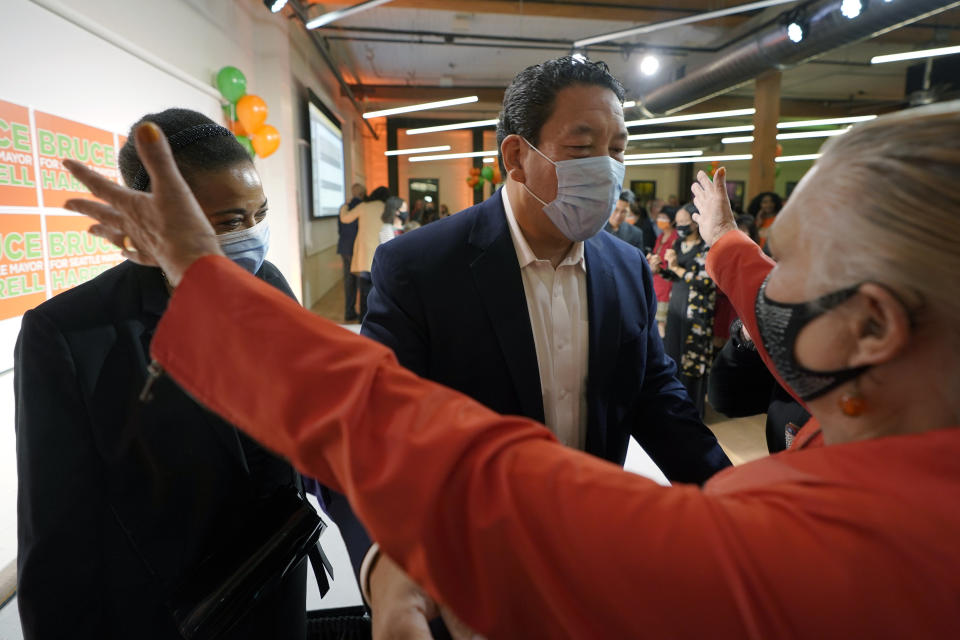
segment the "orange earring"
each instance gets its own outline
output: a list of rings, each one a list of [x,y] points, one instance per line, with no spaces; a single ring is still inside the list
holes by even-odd
[[[849,417],[859,417],[866,411],[866,403],[857,386],[853,390],[843,393],[838,400],[838,404],[843,414]]]

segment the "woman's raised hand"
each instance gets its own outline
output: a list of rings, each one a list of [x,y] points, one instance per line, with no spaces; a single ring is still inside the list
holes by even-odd
[[[697,182],[690,187],[694,197],[694,203],[699,212],[692,215],[693,220],[698,224],[700,233],[708,245],[713,245],[726,232],[737,229],[736,222],[726,189],[726,169],[721,167],[715,172],[713,181],[702,171],[698,171]]]
[[[176,286],[190,265],[197,259],[206,255],[222,255],[213,229],[176,166],[167,140],[157,125],[148,122],[140,126],[135,133],[137,152],[150,178],[152,192],[134,191],[118,184],[75,161],[65,159],[64,166],[102,202],[73,198],[64,205],[67,209],[90,216],[99,222],[90,228],[90,233],[108,240],[121,248],[125,257],[140,264],[162,267],[171,285]]]

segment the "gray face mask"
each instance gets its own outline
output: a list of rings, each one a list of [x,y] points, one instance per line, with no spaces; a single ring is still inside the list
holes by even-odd
[[[262,265],[269,247],[269,240],[270,236],[269,227],[266,220],[262,221],[249,228],[217,235],[217,239],[221,249],[227,257],[246,270],[254,274],[258,272]]]
[[[586,158],[558,161],[552,160],[530,143],[524,139],[530,147],[555,167],[557,179],[557,197],[548,204],[522,183],[523,188],[534,198],[544,206],[543,211],[565,237],[574,242],[585,240],[597,234],[608,219],[620,196],[625,170],[624,164],[608,156],[595,156]]]
[[[776,372],[787,385],[804,401],[813,400],[860,376],[871,367],[866,366],[828,371],[816,371],[805,368],[796,360],[795,347],[798,335],[806,325],[850,299],[858,292],[861,284],[822,296],[812,301],[792,304],[777,302],[769,299],[765,293],[769,277],[762,285],[755,304],[755,309],[761,342],[769,354]]]

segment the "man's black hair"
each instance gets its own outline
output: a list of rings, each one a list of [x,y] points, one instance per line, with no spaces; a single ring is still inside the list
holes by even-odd
[[[625,92],[621,83],[612,75],[604,61],[596,62],[565,56],[531,66],[520,72],[506,89],[497,127],[497,149],[508,135],[519,134],[536,147],[539,143],[540,130],[552,114],[557,93],[566,87],[579,84],[592,85],[608,89],[613,92],[622,104]],[[501,159],[501,170],[506,173]]]
[[[174,150],[174,159],[181,173],[189,180],[189,176],[200,171],[218,170],[244,162],[252,163],[250,155],[233,135],[207,135],[197,136],[196,140]],[[133,125],[127,140],[118,155],[118,165],[125,184],[132,188],[145,188],[134,183],[143,166],[134,145],[134,131],[142,124],[148,121],[153,123],[161,129],[168,140],[177,134],[202,125],[212,128],[220,126],[208,117],[193,110],[178,108],[172,108],[161,112],[146,115]],[[144,187],[149,191],[149,183]]]
[[[635,194],[630,190],[622,190],[619,196],[619,200],[626,202],[629,204],[633,204],[635,202],[636,198]]]
[[[368,195],[365,200],[366,202],[377,201],[385,202],[393,195],[386,186],[379,186]]]

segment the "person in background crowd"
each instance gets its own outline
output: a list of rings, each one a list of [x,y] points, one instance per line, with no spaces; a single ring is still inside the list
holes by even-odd
[[[677,196],[672,194],[668,197],[667,204],[670,206],[679,209],[680,205],[679,200]]]
[[[608,220],[604,225],[603,230],[643,251],[644,233],[638,228],[626,222],[626,216],[635,200],[634,194],[628,190],[622,190],[616,204]]]
[[[747,213],[753,217],[757,228],[760,246],[765,248],[767,236],[776,216],[783,207],[783,202],[781,198],[778,194],[771,192],[764,192],[754,197],[749,204]]]
[[[340,210],[340,221],[347,224],[358,220],[358,231],[350,270],[357,276],[360,301],[360,319],[361,323],[367,312],[367,299],[372,286],[370,273],[374,253],[379,245],[382,219],[387,200],[391,197],[390,191],[384,185],[375,189],[362,203],[349,210],[345,204]]]
[[[342,262],[343,282],[345,301],[344,321],[348,323],[355,322],[359,319],[356,308],[357,296],[357,280],[351,269],[352,257],[357,234],[358,221],[346,224],[338,219],[338,241],[337,252],[341,257]],[[365,196],[365,189],[362,184],[356,183],[351,187],[351,200],[344,205],[349,211],[362,202]]]
[[[154,174],[176,197],[161,200],[132,194],[78,162],[66,161],[67,168],[110,204],[71,200],[67,208],[97,216],[96,235],[146,249],[135,257],[164,265],[177,289],[154,340],[153,354],[179,385],[308,472],[345,491],[389,556],[457,615],[490,638],[955,638],[960,636],[960,509],[960,428],[960,357],[959,252],[960,104],[946,103],[886,115],[825,143],[823,156],[801,182],[772,231],[776,265],[735,228],[720,167],[712,180],[701,171],[694,192],[704,236],[710,241],[709,271],[729,294],[767,364],[815,414],[788,452],[725,470],[702,487],[664,487],[558,444],[544,427],[519,416],[499,416],[461,394],[407,372],[382,348],[320,319],[246,275],[220,255],[210,229],[156,134],[138,130],[137,140]],[[268,350],[248,338],[251,319],[276,337]],[[224,370],[257,372],[218,381]]]
[[[644,255],[651,253],[655,244],[657,235],[657,229],[655,225],[651,220],[647,210],[636,201],[631,204],[631,212],[633,216],[632,224],[642,231],[643,235],[643,250]]]
[[[667,268],[665,256],[667,252],[672,249],[679,236],[675,228],[676,208],[668,206],[660,206],[657,218],[657,228],[661,231],[655,242],[653,251],[646,256],[653,275],[653,283],[657,300],[657,306],[656,319],[660,336],[664,338],[673,281],[665,277],[663,271]]]
[[[678,238],[672,249],[665,253],[666,269],[661,269],[664,276],[673,281],[668,312],[664,342],[665,351],[678,365],[680,378],[702,417],[705,407],[706,379],[713,361],[714,348],[713,337],[713,321],[716,296],[716,287],[706,270],[707,245],[699,232],[699,226],[691,217],[697,210],[692,203],[680,209],[676,216],[676,229]]]
[[[444,218],[449,217],[450,213],[448,206],[445,204],[441,204],[440,207],[440,219]]]
[[[167,378],[158,379],[151,389],[153,399],[148,406],[138,400],[147,378],[151,341],[173,290],[162,270],[125,261],[87,282],[58,295],[24,315],[15,351],[16,450],[18,475],[18,606],[25,640],[61,638],[135,638],[147,640],[181,640],[168,604],[177,586],[195,574],[204,559],[245,536],[245,518],[278,488],[297,488],[297,476],[290,465],[202,407]],[[294,295],[278,268],[265,260],[269,239],[266,199],[253,161],[231,132],[200,113],[185,109],[170,109],[141,118],[117,156],[124,183],[139,191],[152,191],[150,179],[134,146],[134,132],[145,120],[155,123],[170,142],[176,165],[216,234],[220,249],[232,260],[293,300]],[[306,637],[306,563],[250,608],[227,640]],[[254,335],[260,329],[256,323],[245,326]]]
[[[659,236],[662,232],[657,223],[660,212],[665,203],[661,199],[653,198],[648,202],[648,215],[655,231],[656,236]]]
[[[623,89],[604,64],[564,57],[533,66],[519,73],[506,91],[497,133],[504,185],[481,204],[387,243],[377,251],[373,267],[374,287],[361,333],[393,349],[399,362],[418,375],[449,385],[502,413],[524,415],[544,422],[567,444],[622,466],[631,434],[673,482],[699,483],[729,463],[711,432],[703,425],[654,329],[656,304],[648,266],[637,249],[601,232],[622,191],[626,136],[621,105]],[[387,559],[366,548],[350,548],[351,555],[361,555],[373,569],[361,574],[361,584],[371,597],[374,625],[405,625],[422,617],[427,596]]]
[[[425,202],[421,199],[419,199],[414,202],[408,218],[405,222],[416,222],[419,227],[423,216]]]
[[[427,202],[424,208],[423,215],[419,222],[420,222],[421,226],[425,226],[430,223],[435,222],[438,218],[438,212],[435,203],[431,202]]]
[[[740,214],[735,217],[737,228],[753,240],[755,243],[759,244],[759,237],[757,231],[756,222],[754,216],[747,214]]]
[[[379,244],[381,245],[396,237],[398,231],[397,222],[400,218],[398,214],[405,205],[405,201],[396,196],[392,196],[386,200],[381,219],[382,224],[379,233]]]

